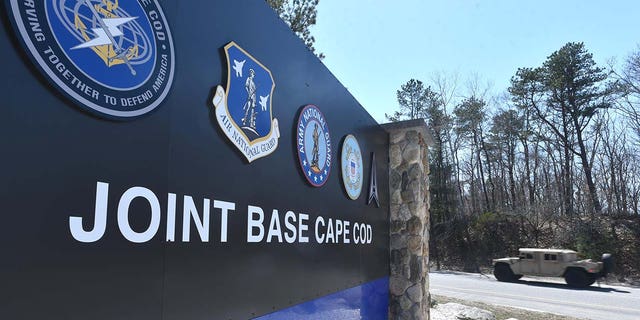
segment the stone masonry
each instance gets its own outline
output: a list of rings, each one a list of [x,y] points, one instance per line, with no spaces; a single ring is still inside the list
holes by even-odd
[[[389,162],[390,188],[390,296],[389,319],[420,319],[428,320],[430,304],[428,269],[429,256],[429,185],[428,144],[431,136],[424,121],[420,119],[382,125],[390,135]]]

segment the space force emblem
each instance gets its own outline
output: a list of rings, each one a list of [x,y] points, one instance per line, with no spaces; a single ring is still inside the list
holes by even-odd
[[[213,101],[217,122],[227,137],[245,157],[250,162],[273,153],[277,147],[280,134],[277,119],[273,118],[272,109],[272,100],[275,83],[270,71],[251,55],[236,44],[232,42],[224,47],[227,63],[227,88],[217,85]]]
[[[326,183],[331,170],[332,156],[330,135],[326,120],[320,110],[315,105],[307,105],[301,110],[297,125],[297,151],[300,164],[303,174],[308,182],[315,187],[320,187]]]
[[[361,151],[357,140],[354,136],[350,134],[344,140],[341,152],[341,164],[342,178],[345,190],[350,199],[355,200],[360,196],[362,190],[363,174],[363,164]]]
[[[55,0],[33,1],[10,0],[14,23],[30,55],[42,71],[66,95],[84,109],[107,118],[128,119],[143,115],[159,106],[169,92],[174,77],[174,49],[170,30],[161,8],[157,0],[134,1],[114,0]]]

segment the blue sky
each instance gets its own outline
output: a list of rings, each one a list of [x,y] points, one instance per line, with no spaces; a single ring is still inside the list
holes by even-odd
[[[387,122],[383,114],[397,110],[396,90],[413,77],[427,83],[436,72],[457,74],[460,93],[464,95],[465,82],[475,74],[485,83],[490,83],[493,95],[504,92],[518,67],[539,67],[547,57],[566,43],[572,41],[584,42],[598,64],[604,68],[608,60],[615,57],[619,62],[640,45],[640,1],[536,0],[523,1],[509,0],[466,1],[460,0],[399,0],[395,1],[383,0],[358,1],[354,0],[320,0],[316,25],[311,30],[316,39],[316,49],[326,55],[323,62],[374,118],[381,123]]]

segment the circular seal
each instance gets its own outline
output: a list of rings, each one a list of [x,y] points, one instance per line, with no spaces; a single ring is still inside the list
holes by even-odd
[[[312,105],[307,105],[301,110],[297,125],[297,151],[300,164],[303,174],[308,182],[313,186],[319,187],[325,184],[330,173],[332,157],[330,136],[327,124],[324,116],[316,106]]]
[[[362,190],[363,176],[363,164],[361,152],[357,139],[352,135],[350,134],[345,137],[342,147],[341,154],[341,164],[342,178],[347,195],[350,199],[355,200],[360,196]]]
[[[86,110],[109,118],[128,119],[140,116],[153,110],[166,98],[173,80],[175,63],[173,42],[168,24],[157,0],[133,1],[101,0],[57,0],[35,1],[10,0],[13,21],[31,57],[47,77],[65,94]]]

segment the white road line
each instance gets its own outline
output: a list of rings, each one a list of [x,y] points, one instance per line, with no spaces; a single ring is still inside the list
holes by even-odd
[[[472,289],[464,289],[452,287],[443,286],[439,285],[435,286],[431,285],[431,288],[437,290],[444,289],[445,291],[456,292],[462,291],[465,292],[492,296],[496,297],[511,298],[518,300],[522,300],[524,298],[529,301],[531,300],[540,302],[556,304],[561,305],[570,305],[583,308],[589,308],[594,309],[601,308],[601,310],[608,311],[615,310],[627,312],[632,312],[640,314],[640,309],[625,308],[621,307],[617,307],[609,305],[585,304],[578,303],[565,301],[560,301],[548,299],[527,296],[526,298],[521,295],[516,295],[501,293],[497,293],[493,291],[489,291]]]

